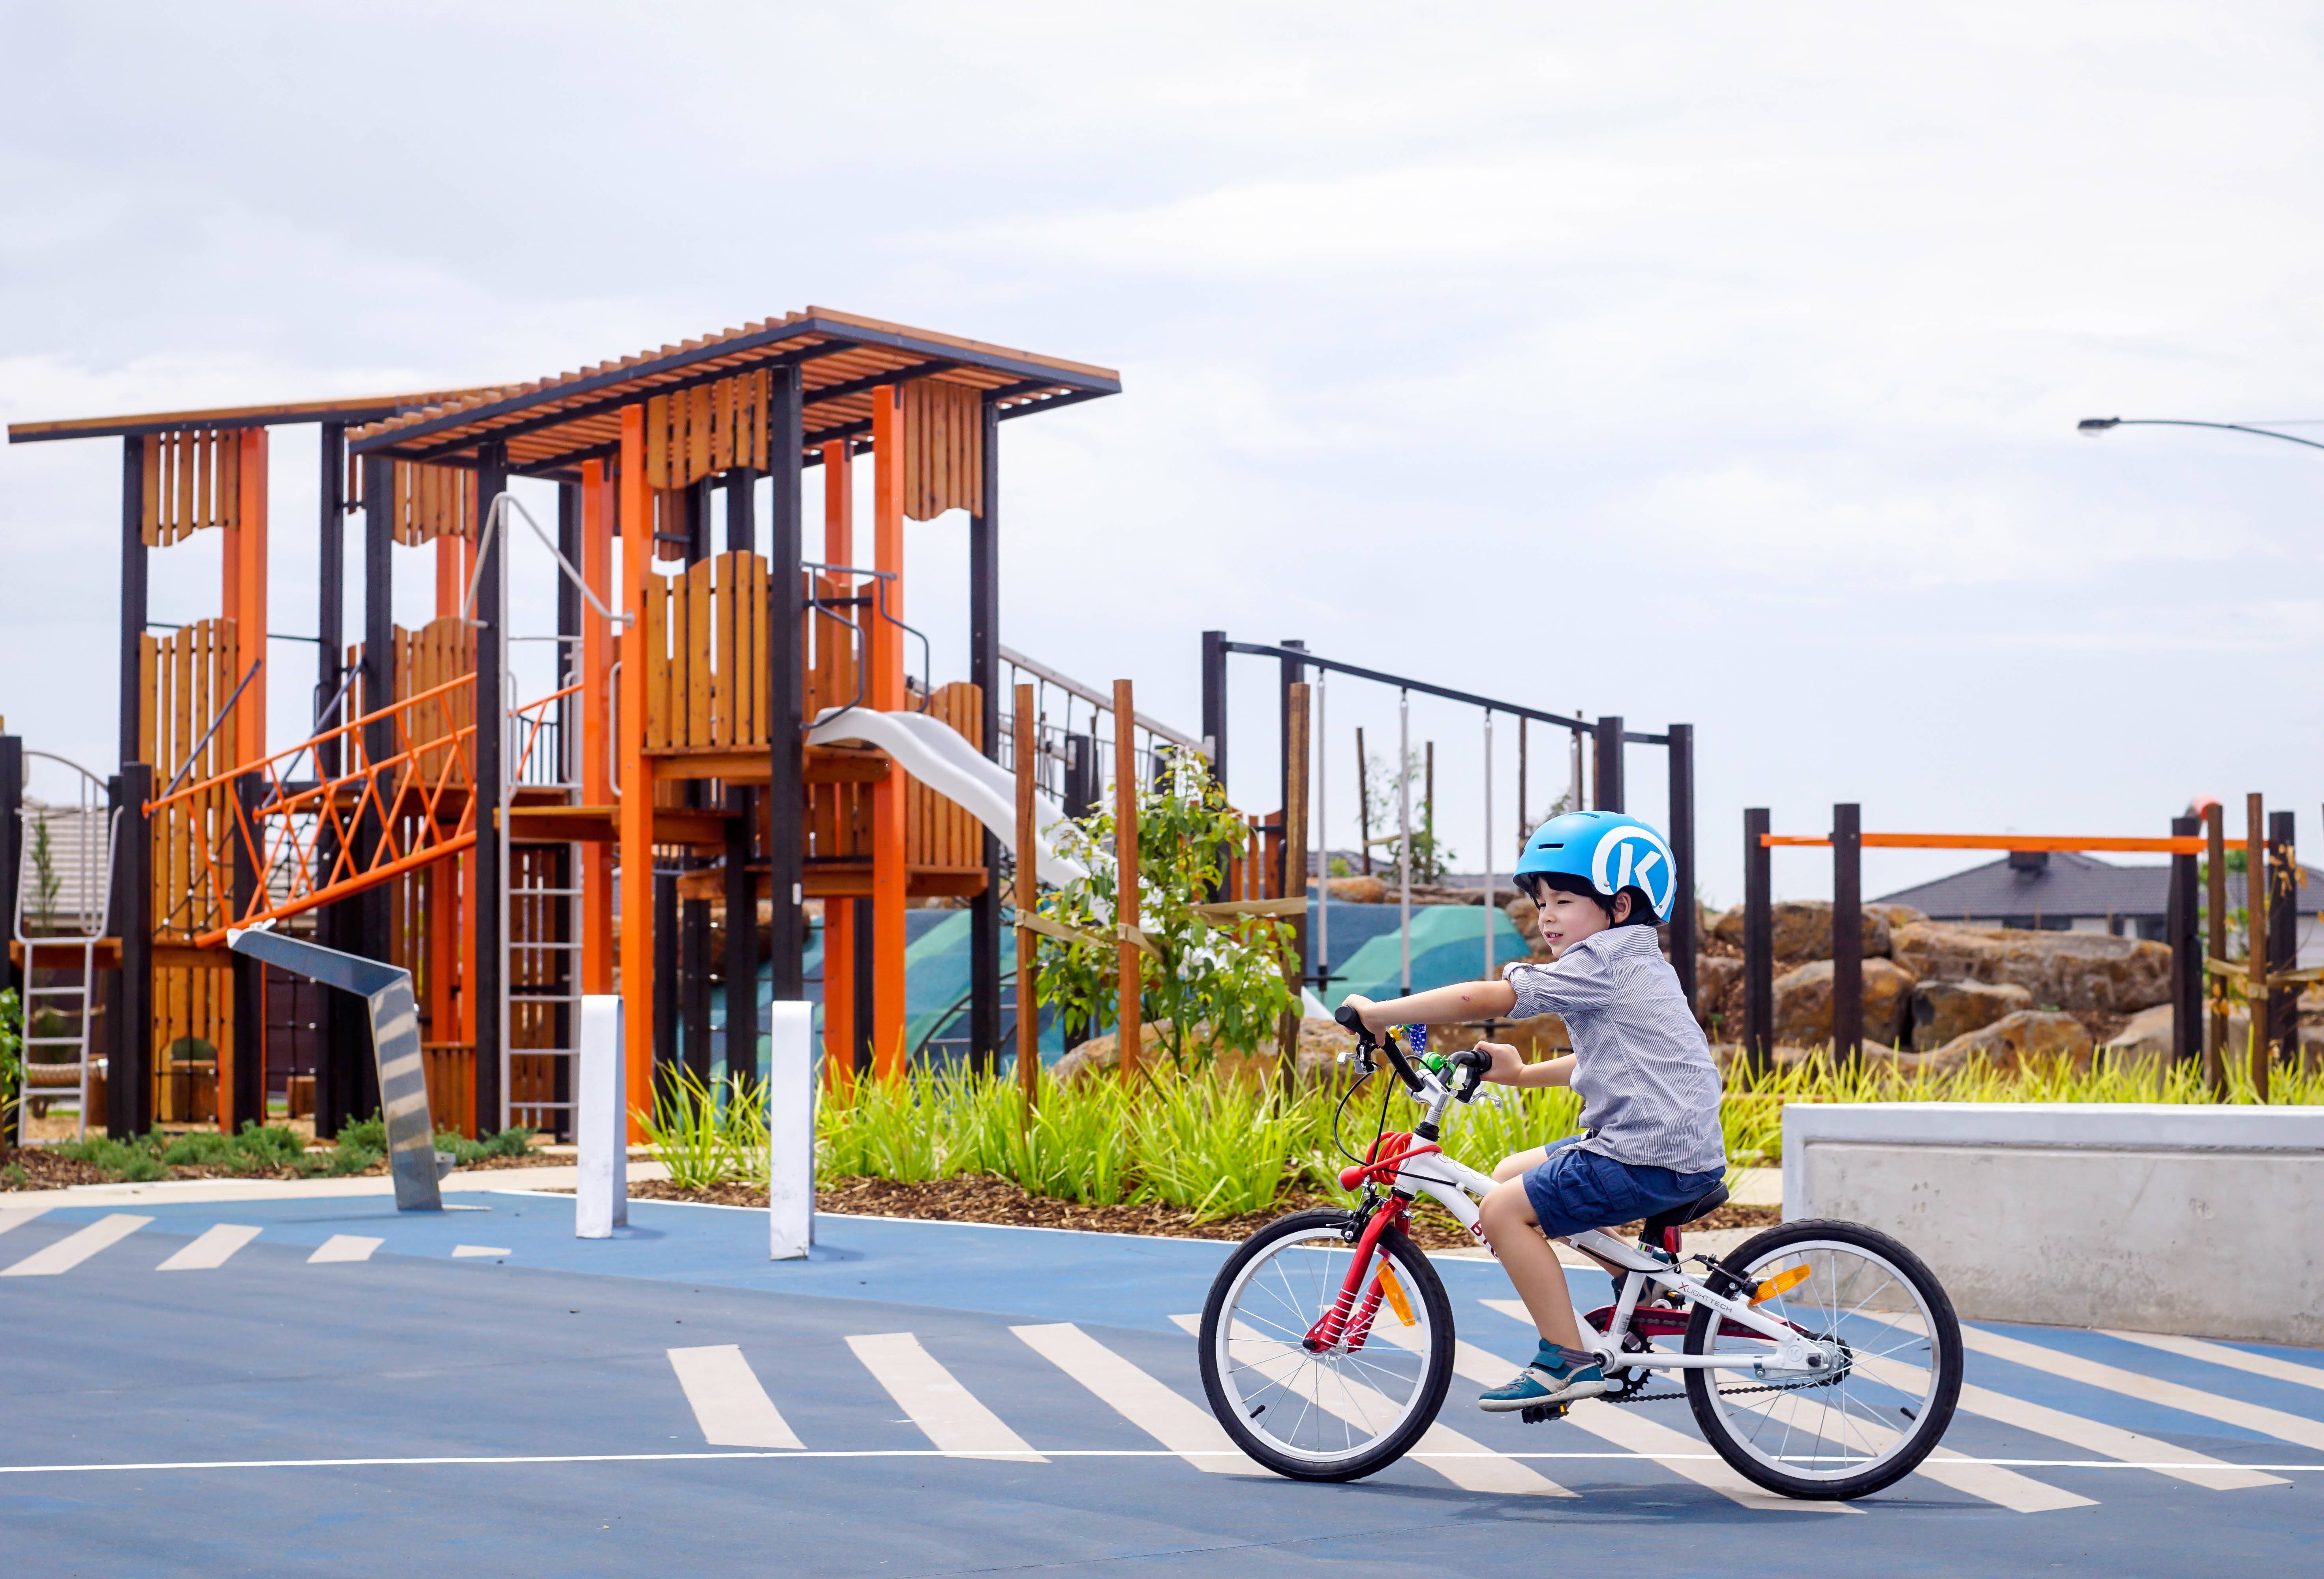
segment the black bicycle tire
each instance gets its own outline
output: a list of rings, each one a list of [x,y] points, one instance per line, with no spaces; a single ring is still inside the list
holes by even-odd
[[[1778,1472],[1733,1440],[1716,1401],[1714,1372],[1691,1369],[1685,1372],[1685,1390],[1692,1414],[1706,1440],[1734,1470],[1764,1489],[1798,1500],[1851,1501],[1879,1492],[1914,1471],[1941,1443],[1954,1413],[1962,1381],[1963,1354],[1959,1319],[1940,1281],[1909,1248],[1878,1229],[1843,1221],[1808,1219],[1766,1229],[1720,1260],[1726,1264],[1747,1269],[1761,1256],[1799,1243],[1821,1240],[1850,1243],[1877,1253],[1905,1277],[1926,1305],[1941,1341],[1935,1392],[1915,1422],[1906,1450],[1864,1473],[1841,1480],[1812,1480]],[[1683,1341],[1684,1354],[1705,1354],[1716,1311],[1698,1302]]]
[[[1268,1470],[1290,1479],[1323,1483],[1351,1482],[1377,1473],[1402,1458],[1434,1422],[1450,1386],[1455,1345],[1451,1303],[1442,1281],[1426,1257],[1402,1231],[1388,1229],[1380,1235],[1379,1246],[1397,1266],[1410,1290],[1427,1309],[1431,1340],[1420,1404],[1391,1435],[1358,1456],[1322,1466],[1282,1454],[1251,1431],[1228,1397],[1218,1370],[1216,1337],[1224,1301],[1240,1270],[1278,1239],[1320,1226],[1341,1227],[1353,1221],[1352,1212],[1323,1207],[1290,1214],[1267,1224],[1249,1236],[1221,1268],[1205,1299],[1199,1335],[1201,1376],[1211,1411],[1239,1448]]]

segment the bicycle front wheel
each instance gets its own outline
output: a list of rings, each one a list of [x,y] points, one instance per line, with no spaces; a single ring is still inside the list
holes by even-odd
[[[1958,1320],[1943,1289],[1925,1264],[1893,1237],[1858,1224],[1803,1220],[1759,1234],[1721,1261],[1753,1284],[1770,1291],[1757,1310],[1794,1327],[1821,1362],[1813,1369],[1781,1369],[1775,1342],[1698,1303],[1683,1344],[1688,1354],[1716,1354],[1732,1362],[1718,1370],[1688,1370],[1685,1389],[1697,1423],[1714,1449],[1738,1472],[1769,1491],[1802,1499],[1848,1500],[1877,1492],[1911,1472],[1934,1449],[1950,1421],[1961,1383],[1962,1349]]]
[[[1287,1478],[1342,1482],[1375,1473],[1402,1456],[1433,1424],[1449,1384],[1454,1345],[1451,1308],[1441,1281],[1425,1257],[1400,1231],[1382,1233],[1347,1323],[1326,1343],[1316,1327],[1340,1299],[1356,1253],[1345,1236],[1352,1214],[1329,1207],[1288,1215],[1255,1233],[1222,1268],[1206,1301],[1200,1333],[1202,1374],[1208,1400],[1222,1428],[1250,1457]]]

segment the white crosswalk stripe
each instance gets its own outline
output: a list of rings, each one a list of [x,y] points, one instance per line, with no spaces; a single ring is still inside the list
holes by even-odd
[[[2324,1422],[2164,1381],[1985,1329],[1963,1326],[1963,1342],[1969,1349],[2059,1376],[2324,1452]],[[1904,1326],[1900,1319],[1881,1314],[1875,1318]]]
[[[1261,1475],[1272,1473],[1245,1456],[1210,1413],[1095,1340],[1073,1323],[1018,1326],[1010,1328],[1020,1339],[1167,1449],[1185,1455],[1187,1462],[1204,1473]]]
[[[1629,1407],[1606,1404],[1601,1399],[1578,1401],[1564,1418],[1567,1422],[1628,1451],[1651,1458],[1665,1468],[1754,1510],[1857,1513],[1862,1510],[1847,1502],[1794,1500],[1759,1489],[1717,1458],[1702,1456],[1711,1451],[1706,1443],[1649,1420]],[[1508,1382],[1517,1366],[1465,1341],[1456,1341],[1454,1369],[1462,1377],[1487,1388]]]
[[[2324,1390],[2324,1366],[2303,1364],[2199,1339],[2119,1330],[2114,1330],[2108,1336],[2273,1380]]]
[[[47,1209],[44,1206],[26,1208],[0,1208],[0,1235],[4,1235],[16,1227],[42,1216]]]
[[[2153,1467],[2156,1472],[2213,1490],[2232,1490],[2290,1484],[2280,1477],[2229,1464],[2206,1455],[2107,1424],[2062,1411],[2009,1394],[1965,1383],[1959,1396],[1957,1409],[2068,1444],[2101,1457]],[[1912,1396],[1924,1391],[1925,1372],[1893,1361],[1859,1354],[1853,1363],[1858,1368]]]
[[[1572,1497],[1577,1495],[1520,1462],[1498,1453],[1441,1423],[1433,1423],[1409,1454],[1417,1462],[1464,1490],[1494,1493]],[[1327,1387],[1315,1366],[1297,1366],[1286,1386],[1322,1409],[1370,1434],[1393,1422],[1400,1408],[1376,1389],[1337,1374]],[[1300,1359],[1300,1353],[1288,1345],[1265,1337],[1240,1323],[1231,1339],[1238,1359],[1247,1355],[1260,1364]],[[1176,1315],[1171,1319],[1191,1334],[1199,1336],[1202,1318],[1197,1315]],[[1389,1334],[1384,1326],[1374,1330],[1381,1336],[1406,1337],[1402,1332]]]
[[[260,1235],[262,1229],[257,1226],[222,1224],[212,1226],[160,1263],[156,1271],[213,1270],[222,1265],[240,1249]]]
[[[728,1345],[668,1349],[667,1354],[707,1445],[770,1449],[803,1450],[805,1446],[781,1415],[737,1345]]]
[[[1940,1446],[1924,1459],[1915,1473],[1949,1487],[2024,1514],[2096,1505],[2095,1500],[2054,1487],[2006,1467],[1974,1461]],[[1849,1443],[1856,1449],[1876,1454],[1890,1447],[1901,1434],[1856,1413],[1796,1393],[1778,1395],[1737,1395],[1735,1401],[1775,1421],[1795,1421],[1821,1435],[1824,1441]]]
[[[511,1249],[467,1244],[455,1245],[451,1254],[453,1258],[503,1258],[514,1254]]]
[[[308,1257],[309,1264],[367,1262],[384,1241],[379,1238],[334,1234]]]
[[[850,1336],[845,1342],[935,1446],[950,1455],[1026,1459],[1047,1462],[926,1351],[915,1335],[908,1333]]]
[[[151,1217],[114,1213],[68,1235],[0,1271],[0,1277],[56,1275],[69,1271],[153,1221]]]

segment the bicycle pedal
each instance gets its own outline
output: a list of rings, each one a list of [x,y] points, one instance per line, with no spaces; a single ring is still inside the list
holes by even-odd
[[[1554,1420],[1564,1417],[1570,1410],[1570,1405],[1557,1404],[1554,1405],[1536,1405],[1526,1408],[1520,1412],[1521,1421],[1530,1424],[1538,1424]]]

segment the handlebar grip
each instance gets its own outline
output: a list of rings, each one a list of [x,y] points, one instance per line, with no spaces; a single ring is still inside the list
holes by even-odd
[[[1491,1055],[1476,1049],[1471,1049],[1455,1053],[1451,1060],[1457,1066],[1472,1069],[1481,1074],[1489,1070],[1491,1065]]]
[[[1333,1014],[1334,1021],[1344,1028],[1360,1035],[1365,1033],[1360,1011],[1352,1005],[1343,1004]]]

